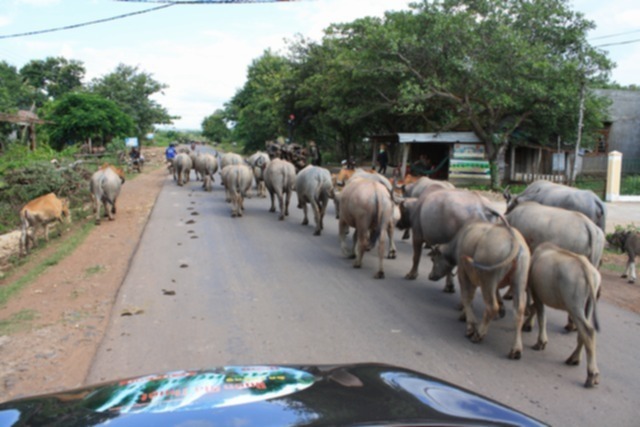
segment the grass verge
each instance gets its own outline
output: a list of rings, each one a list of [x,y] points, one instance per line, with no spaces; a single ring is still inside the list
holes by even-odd
[[[22,310],[22,311],[15,313],[9,318],[0,320],[0,336],[5,335],[10,335],[14,333],[22,331],[30,328],[32,321],[37,318],[37,312],[33,310]]]
[[[49,267],[55,265],[75,250],[85,239],[95,225],[92,221],[87,221],[77,229],[73,230],[61,244],[53,254],[42,261],[31,269],[23,276],[19,278],[15,281],[7,285],[0,288],[0,306],[4,306],[11,297],[40,275]]]

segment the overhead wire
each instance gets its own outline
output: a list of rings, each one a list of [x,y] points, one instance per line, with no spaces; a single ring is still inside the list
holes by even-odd
[[[49,29],[32,31],[28,32],[5,35],[0,35],[0,39],[4,39],[21,37],[30,36],[54,32],[67,30],[112,21],[126,18],[137,15],[144,14],[170,7],[175,5],[175,3],[171,3],[140,11],[125,14],[107,18],[76,24],[60,27]]]

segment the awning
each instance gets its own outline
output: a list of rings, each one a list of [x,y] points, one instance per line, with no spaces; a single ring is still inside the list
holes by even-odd
[[[482,141],[478,138],[474,132],[442,132],[440,133],[398,133],[399,143],[465,143],[472,144],[482,143]]]

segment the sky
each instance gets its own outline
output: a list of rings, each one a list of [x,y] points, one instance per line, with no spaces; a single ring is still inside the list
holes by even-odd
[[[160,7],[162,3],[104,0],[0,0],[0,58],[18,69],[31,60],[61,56],[82,62],[86,70],[86,81],[109,74],[120,64],[138,67],[139,71],[151,74],[154,79],[169,86],[153,98],[172,115],[180,116],[171,127],[177,129],[200,129],[202,120],[224,106],[245,83],[248,66],[267,49],[285,53],[286,40],[293,40],[298,34],[320,41],[324,30],[332,23],[350,22],[363,16],[382,16],[386,10],[406,10],[410,0],[309,0],[269,3],[176,5],[151,12],[87,26],[43,34],[8,38],[3,36],[76,25]],[[616,64],[611,79],[623,85],[640,84],[640,3],[636,0],[572,0],[571,7],[596,23],[597,28],[588,35],[592,46],[615,44],[601,47]]]

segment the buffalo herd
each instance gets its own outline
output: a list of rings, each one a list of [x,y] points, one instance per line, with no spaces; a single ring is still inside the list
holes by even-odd
[[[244,197],[271,197],[270,212],[278,212],[279,221],[288,216],[292,193],[297,193],[297,207],[304,211],[303,225],[309,224],[308,205],[313,213],[315,235],[321,235],[329,199],[333,200],[339,224],[340,247],[344,256],[354,258],[353,268],[361,268],[364,252],[377,249],[378,265],[374,278],[384,279],[383,258],[396,258],[394,229],[399,227],[412,242],[413,255],[411,268],[405,277],[410,280],[417,279],[423,248],[428,248],[433,265],[428,279],[437,280],[446,277],[445,291],[454,292],[454,270],[457,274],[467,337],[473,342],[480,342],[487,333],[491,321],[505,313],[503,299],[513,299],[515,337],[507,357],[520,360],[522,353],[521,330],[531,330],[534,316],[538,319],[539,333],[534,350],[543,350],[547,342],[544,306],[567,311],[570,325],[578,331],[577,347],[565,363],[577,366],[584,346],[587,356],[587,388],[599,383],[599,373],[596,361],[597,300],[601,279],[598,271],[606,242],[605,235],[606,206],[595,193],[545,181],[534,181],[519,195],[504,193],[507,203],[506,211],[500,212],[479,192],[454,187],[451,183],[423,177],[411,180],[390,180],[372,170],[355,170],[343,168],[334,174],[319,166],[309,165],[303,167],[260,151],[247,158],[231,153],[213,155],[186,147],[179,150],[169,167],[178,186],[189,184],[192,168],[205,191],[211,191],[215,173],[219,172],[232,217],[238,218],[244,215]],[[41,224],[48,235],[48,224],[69,216],[68,203],[51,193],[27,204],[20,212],[24,252],[28,250],[28,240],[35,241],[27,229]],[[95,221],[100,224],[100,204],[111,221],[116,211],[116,201],[125,178],[121,170],[110,165],[104,165],[91,176],[90,189],[96,214]],[[634,234],[615,233],[610,242],[629,253],[628,277],[635,281],[635,256],[640,250],[640,237]],[[476,320],[471,303],[478,288],[486,305],[481,321]],[[346,238],[353,229],[352,245]]]
[[[321,235],[329,199],[334,201],[342,255],[354,258],[353,268],[361,268],[364,252],[377,251],[378,265],[374,278],[384,278],[383,258],[396,258],[394,228],[402,229],[412,242],[413,255],[411,268],[405,277],[410,280],[417,279],[423,247],[428,249],[432,264],[429,280],[437,280],[446,277],[445,292],[454,292],[454,271],[457,275],[462,305],[461,319],[466,321],[466,336],[473,342],[480,342],[487,333],[491,321],[505,314],[503,298],[513,301],[514,340],[507,357],[520,360],[523,348],[521,332],[531,330],[534,318],[538,321],[539,335],[533,350],[544,350],[547,342],[545,306],[566,311],[569,318],[568,329],[577,330],[577,346],[565,363],[569,365],[579,365],[583,346],[587,356],[587,388],[599,384],[599,372],[596,360],[597,303],[602,279],[598,270],[606,243],[605,234],[606,206],[595,193],[543,180],[533,182],[518,196],[505,191],[506,209],[500,213],[486,197],[475,191],[457,188],[449,182],[420,177],[391,180],[373,170],[343,168],[332,174],[328,169],[313,165],[301,166],[259,151],[246,158],[230,153],[220,155],[206,167],[196,168],[208,191],[218,164],[233,218],[242,216],[244,200],[255,183],[255,197],[266,197],[267,191],[271,200],[270,212],[279,212],[280,221],[287,216],[292,193],[297,195],[297,207],[304,211],[303,225],[309,224],[308,205],[313,213],[315,235]],[[635,281],[635,256],[640,250],[640,236],[616,233],[611,239],[629,254],[628,276]],[[174,178],[180,186],[190,178],[179,173],[188,165],[204,163],[204,153],[185,150],[184,156],[177,156],[173,162]],[[476,319],[471,303],[478,288],[486,306],[480,322]],[[346,242],[349,231],[353,230],[352,244]]]

